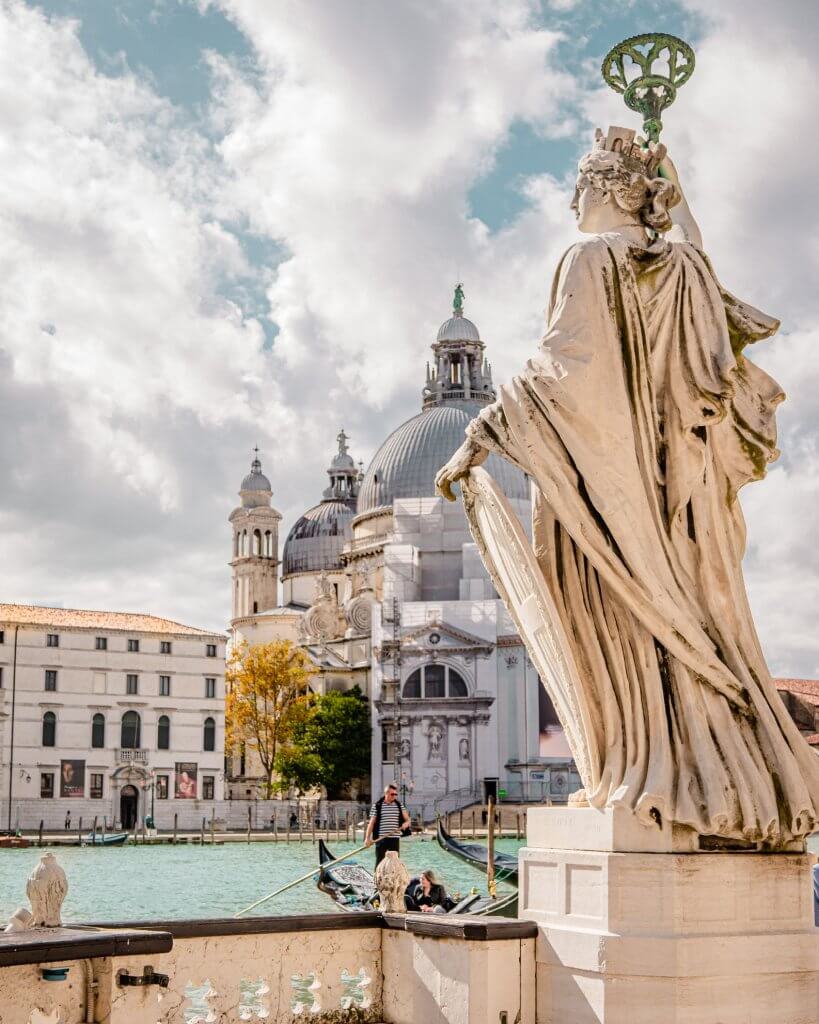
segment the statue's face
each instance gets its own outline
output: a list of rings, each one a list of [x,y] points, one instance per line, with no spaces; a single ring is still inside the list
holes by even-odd
[[[578,228],[583,233],[596,233],[606,229],[601,225],[603,211],[611,205],[611,197],[609,193],[593,187],[588,174],[580,173],[577,180],[573,199],[570,206],[576,216]]]

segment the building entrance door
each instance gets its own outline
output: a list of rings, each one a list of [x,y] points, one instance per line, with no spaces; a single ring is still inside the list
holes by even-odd
[[[120,819],[123,830],[129,830],[133,828],[137,821],[138,807],[138,794],[136,788],[132,785],[128,785],[122,788],[120,799]]]

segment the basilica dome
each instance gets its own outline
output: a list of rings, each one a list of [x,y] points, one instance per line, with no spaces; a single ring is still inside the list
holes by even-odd
[[[313,572],[333,569],[341,566],[341,556],[344,545],[350,536],[350,523],[355,514],[354,503],[340,500],[326,500],[301,515],[288,534],[283,548],[282,571],[285,576],[300,572]]]
[[[483,408],[481,402],[447,402],[427,409],[398,427],[381,446],[366,471],[359,492],[357,509],[359,514],[378,507],[391,505],[396,498],[435,497],[434,481],[438,471],[463,442],[465,427]],[[484,466],[509,498],[529,500],[529,488],[526,476],[510,462],[496,455],[490,455]]]
[[[351,535],[351,522],[355,514],[360,474],[348,450],[346,433],[342,429],[337,437],[338,449],[328,469],[329,485],[323,493],[323,500],[300,517],[289,532],[283,548],[282,569],[284,576],[302,572],[316,572],[340,568],[343,547]]]

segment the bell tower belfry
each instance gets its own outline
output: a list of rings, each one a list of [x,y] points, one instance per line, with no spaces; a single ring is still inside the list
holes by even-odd
[[[232,619],[245,618],[278,606],[278,531],[281,514],[271,506],[272,491],[269,479],[263,474],[256,447],[250,473],[242,481],[239,493],[241,504],[228,516],[232,529]]]

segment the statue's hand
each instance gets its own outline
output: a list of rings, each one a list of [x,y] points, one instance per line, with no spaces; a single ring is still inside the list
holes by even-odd
[[[468,438],[438,473],[435,480],[436,491],[449,501],[455,501],[456,497],[452,490],[452,484],[469,474],[470,469],[483,463],[490,453]]]

